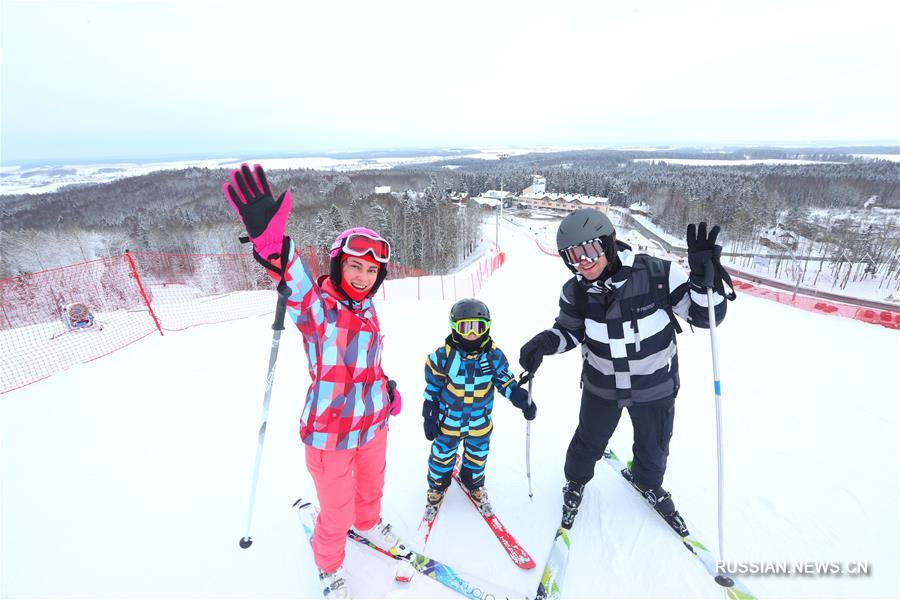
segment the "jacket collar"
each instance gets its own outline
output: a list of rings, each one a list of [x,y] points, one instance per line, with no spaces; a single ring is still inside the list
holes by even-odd
[[[322,292],[334,298],[355,312],[365,310],[371,306],[371,302],[369,298],[365,298],[361,301],[355,301],[348,297],[345,292],[334,285],[329,276],[325,275],[319,277],[318,283]]]

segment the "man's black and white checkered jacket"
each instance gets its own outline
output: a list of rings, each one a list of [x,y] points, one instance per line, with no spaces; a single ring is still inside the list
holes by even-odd
[[[583,358],[582,384],[585,391],[600,399],[618,402],[620,406],[663,399],[676,394],[679,386],[676,332],[668,312],[657,307],[650,289],[651,281],[646,255],[636,254],[621,243],[617,251],[622,267],[605,282],[588,282],[579,273],[564,284],[559,302],[560,310],[554,326],[547,331],[558,337],[557,353],[567,352],[581,342]],[[672,310],[694,327],[709,328],[707,295],[703,287],[690,282],[683,268],[676,263],[669,263],[669,294]],[[716,322],[720,323],[725,316],[726,300],[713,292]],[[577,306],[585,304],[576,300],[576,285],[587,293],[586,314],[581,314]]]

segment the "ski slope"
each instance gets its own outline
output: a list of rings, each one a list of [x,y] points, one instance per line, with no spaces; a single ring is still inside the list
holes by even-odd
[[[282,337],[249,550],[241,550],[269,349],[271,317],[258,317],[153,337],[104,358],[0,397],[2,412],[2,598],[245,598],[320,597],[311,551],[291,505],[296,498],[315,494],[296,429],[308,380],[298,332],[289,329]],[[725,421],[726,497],[726,558],[745,561],[869,561],[869,576],[745,576],[740,579],[760,598],[869,598],[898,596],[898,332],[853,321],[810,313],[746,296],[731,305],[719,333]],[[496,513],[539,564],[532,572],[515,568],[460,489],[449,492],[425,553],[456,568],[533,597],[559,519],[565,451],[578,417],[580,356],[577,351],[545,359],[533,386],[538,412],[531,431],[534,500],[529,502],[525,466],[525,420],[505,399],[497,398],[487,480]],[[723,598],[723,593],[663,523],[642,504],[620,476],[600,462],[572,532],[573,548],[563,594],[566,598]],[[411,539],[423,510],[429,445],[423,436],[420,416],[424,358],[445,339],[450,301],[388,299],[377,303],[385,339],[384,367],[405,396],[404,412],[391,422],[383,515]],[[708,333],[687,329],[679,338],[682,380],[666,484],[695,536],[716,550],[716,441]],[[503,224],[501,244],[509,259],[480,292],[494,314],[493,337],[515,365],[521,344],[554,321],[560,285],[570,275],[557,258],[542,254],[522,229]],[[355,597],[453,598],[452,591],[422,576],[405,585],[393,583],[394,562],[350,542],[346,565]],[[626,412],[610,445],[624,460],[630,457],[631,426]]]

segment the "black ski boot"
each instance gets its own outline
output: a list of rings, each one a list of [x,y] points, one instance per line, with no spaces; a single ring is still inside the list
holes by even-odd
[[[563,489],[563,513],[561,527],[570,530],[572,526],[582,500],[585,485],[569,480],[565,485]]]
[[[672,529],[682,537],[688,537],[690,533],[683,519],[675,508],[671,494],[661,487],[651,488],[644,487],[634,480],[632,472],[628,469],[624,469],[622,473],[625,478],[641,493],[651,506],[659,513]]]

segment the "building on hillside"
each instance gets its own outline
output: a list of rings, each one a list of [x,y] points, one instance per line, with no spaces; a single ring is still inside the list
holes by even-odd
[[[766,247],[777,249],[788,248],[792,250],[797,250],[799,245],[799,237],[793,233],[783,228],[782,224],[777,224],[776,227],[763,231],[760,236],[759,240],[759,244]]]
[[[640,202],[638,203],[634,203],[629,206],[629,213],[644,216],[650,216],[652,212],[650,207],[646,204]]]
[[[504,208],[511,207],[515,196],[512,192],[493,190],[488,190],[479,196],[472,198],[472,200],[484,206],[496,207],[503,203]]]
[[[470,198],[469,192],[462,192],[450,191],[448,195],[448,200],[451,202],[461,204],[466,204]]]
[[[533,181],[532,185],[524,189],[520,195],[521,196],[532,196],[539,197],[544,195],[546,191],[546,179],[542,176],[535,174],[533,176]]]
[[[519,208],[564,213],[569,213],[582,208],[592,208],[605,213],[608,212],[608,198],[597,196],[592,196],[580,194],[572,194],[550,193],[546,192],[546,181],[544,177],[534,174],[532,185],[524,189],[521,194],[515,197],[515,202]]]
[[[374,193],[377,194],[390,194],[391,192],[391,186],[376,186],[375,189]]]

